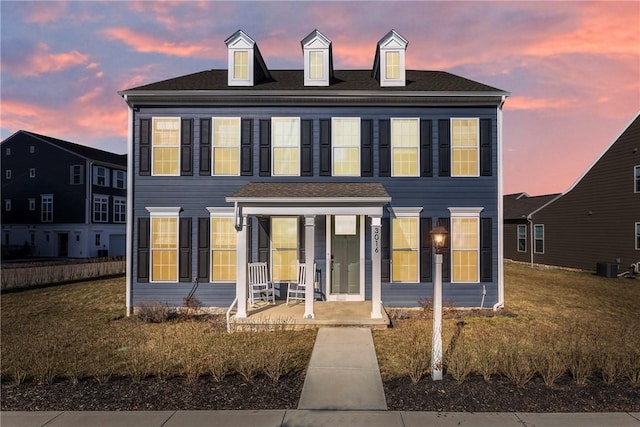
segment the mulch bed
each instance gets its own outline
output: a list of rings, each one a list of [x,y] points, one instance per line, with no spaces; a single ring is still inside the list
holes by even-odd
[[[172,378],[163,382],[151,377],[136,383],[127,378],[113,378],[102,385],[91,379],[80,380],[76,385],[61,380],[45,387],[26,383],[16,386],[4,381],[1,386],[2,399],[0,407],[2,411],[22,410],[31,411],[56,410],[83,411],[106,410],[198,410],[245,409],[296,409],[304,379],[301,375],[293,375],[282,378],[276,383],[265,377],[259,377],[248,383],[237,374],[226,378],[223,382],[216,382],[207,377],[188,384],[183,378]],[[612,385],[605,385],[595,376],[584,386],[576,385],[570,377],[561,378],[553,388],[548,388],[540,378],[535,378],[522,388],[516,387],[504,378],[496,378],[487,383],[480,377],[472,377],[459,384],[447,375],[443,381],[435,382],[428,377],[415,384],[405,377],[386,381],[384,385],[389,410],[496,412],[640,412],[640,387],[632,387],[627,380],[620,380]]]

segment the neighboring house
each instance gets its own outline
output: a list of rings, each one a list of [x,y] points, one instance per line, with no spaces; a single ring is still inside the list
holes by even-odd
[[[126,155],[119,155],[27,131],[19,130],[1,143],[2,173],[2,247],[4,256],[60,257],[79,258],[105,256],[124,256],[126,251]]]
[[[531,237],[532,230],[529,215],[558,196],[560,194],[554,194],[532,197],[525,193],[517,193],[504,196],[503,214],[504,218],[504,258],[518,261],[531,262],[531,255],[535,250],[533,246],[536,240]]]
[[[581,177],[564,194],[533,197],[510,195],[504,197],[505,243],[505,258],[523,261],[596,271],[599,263],[619,265],[618,271],[628,271],[631,264],[640,263],[640,115],[636,115],[628,126]]]
[[[445,225],[450,234],[444,253],[444,300],[462,307],[499,307],[503,305],[501,189],[502,107],[508,92],[444,72],[405,70],[406,39],[392,30],[372,48],[373,70],[333,70],[332,42],[316,29],[301,41],[303,70],[268,70],[255,41],[240,30],[227,39],[228,69],[207,70],[119,92],[129,107],[130,218],[128,222],[131,250],[128,257],[127,309],[158,300],[180,306],[195,278],[200,282],[196,296],[204,306],[227,307],[238,297],[237,317],[247,316],[247,261],[266,261],[282,297],[286,284],[296,278],[296,262],[315,264],[322,292],[329,301],[372,301],[372,318],[380,318],[382,306],[418,306],[419,300],[433,295],[433,253],[429,231],[437,224]],[[305,300],[305,317],[314,318],[312,298]]]

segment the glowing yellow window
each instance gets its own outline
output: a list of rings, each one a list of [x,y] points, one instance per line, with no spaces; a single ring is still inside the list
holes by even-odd
[[[418,176],[419,152],[419,119],[391,119],[391,134],[392,176],[400,177],[401,176]]]
[[[451,135],[452,155],[452,176],[478,176],[479,160],[479,122],[477,118],[472,118],[468,119],[452,119],[452,131]]]
[[[300,118],[272,118],[272,176],[300,176]]]
[[[211,281],[215,282],[220,281],[235,281],[236,277],[236,245],[237,239],[234,224],[234,218],[230,217],[211,217]]]
[[[296,279],[296,272],[298,248],[298,217],[271,217],[271,257],[272,277],[274,281],[290,281]]]
[[[168,218],[160,217],[151,217],[151,280],[156,282],[159,281],[178,281],[178,271],[177,267],[178,263],[178,217],[172,217]]]
[[[309,79],[320,80],[324,79],[324,56],[323,52],[319,51],[309,51]]]
[[[386,79],[391,80],[395,80],[400,79],[400,52],[396,51],[385,52],[386,68],[385,66],[386,72]]]
[[[392,218],[392,282],[418,282],[418,257],[419,253],[418,249],[419,235],[419,220],[416,216],[415,218]]]
[[[332,123],[332,148],[333,176],[360,176],[360,118],[333,118]]]
[[[153,169],[153,175],[170,175],[175,176],[179,175],[180,145],[180,118],[153,118],[152,145],[153,161],[152,165]]]
[[[213,175],[239,175],[239,170],[240,135],[241,129],[240,122],[240,118],[213,118]]]
[[[453,282],[469,282],[474,283],[479,281],[479,218],[452,218],[452,239],[451,243],[452,257]]]
[[[241,80],[249,80],[249,58],[248,51],[234,51],[234,79]]]

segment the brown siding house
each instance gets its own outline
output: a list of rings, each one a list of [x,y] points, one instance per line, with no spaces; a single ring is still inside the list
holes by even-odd
[[[640,114],[637,114],[628,126],[573,186],[566,192],[556,197],[548,196],[551,200],[525,214],[525,220],[514,224],[505,225],[505,258],[524,260],[517,248],[517,240],[512,229],[519,224],[526,224],[526,218],[530,218],[534,228],[533,233],[527,227],[527,251],[533,246],[533,258],[527,260],[535,263],[591,270],[596,270],[598,263],[618,264],[618,272],[629,270],[630,264],[640,262]],[[513,221],[518,212],[508,214],[507,205],[511,202],[529,202],[539,198],[515,197],[505,195],[505,224]]]

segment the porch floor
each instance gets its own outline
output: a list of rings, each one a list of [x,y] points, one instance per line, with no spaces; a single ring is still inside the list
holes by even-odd
[[[247,318],[238,318],[234,316],[230,319],[232,325],[239,329],[243,326],[247,327],[256,326],[279,325],[284,327],[301,328],[316,328],[330,326],[358,326],[385,329],[389,324],[389,319],[384,310],[382,310],[382,319],[371,319],[371,301],[353,302],[318,301],[314,302],[314,319],[304,319],[304,302],[293,302],[287,305],[285,301],[276,301],[276,305],[261,305],[247,308]]]

